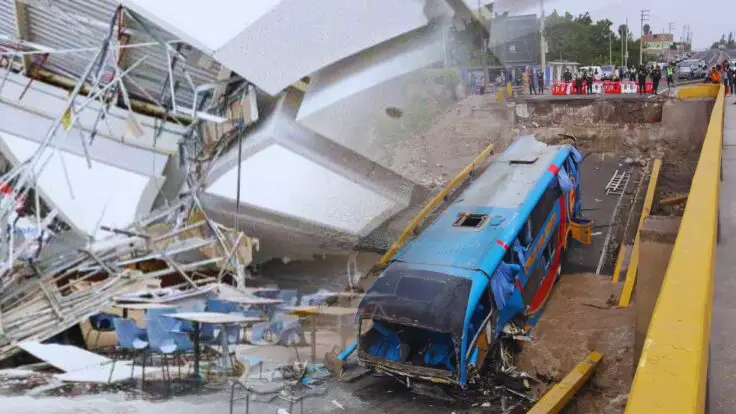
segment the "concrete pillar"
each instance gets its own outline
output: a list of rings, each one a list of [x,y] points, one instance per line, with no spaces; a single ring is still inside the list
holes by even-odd
[[[665,216],[647,216],[644,221],[640,233],[640,256],[638,273],[635,286],[635,327],[634,366],[638,363],[650,320],[670,258],[672,249],[678,232],[681,218]]]

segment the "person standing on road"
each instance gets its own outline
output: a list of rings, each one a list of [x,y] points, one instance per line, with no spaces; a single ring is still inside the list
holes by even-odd
[[[575,75],[575,90],[577,94],[583,94],[584,92],[582,89],[583,82],[583,78],[585,74],[583,70],[583,73],[582,73],[578,71]]]
[[[653,94],[657,96],[659,83],[660,82],[662,75],[661,68],[657,65],[655,65],[651,75],[652,80],[653,84]]]
[[[670,63],[666,69],[667,81],[667,85],[668,89],[670,89],[674,87],[674,65],[671,61]]]
[[[643,94],[642,95],[646,93],[646,81],[648,73],[646,68],[644,65],[640,65],[637,73],[638,77],[638,90],[639,94]]]
[[[586,93],[589,94],[593,94],[593,87],[594,77],[593,70],[588,70],[588,75],[586,79],[587,85],[587,89]]]
[[[544,79],[544,74],[542,70],[538,71],[538,90],[540,95],[543,95],[544,93],[545,80]]]
[[[530,95],[536,94],[536,80],[533,78],[535,77],[533,69],[529,67],[525,74],[525,82],[527,83]]]
[[[732,65],[731,65],[728,70],[727,74],[731,88],[731,94],[736,94],[736,67]]]
[[[563,76],[563,81],[566,83],[571,83],[573,79],[572,73],[570,72],[569,68],[566,68],[564,73]]]

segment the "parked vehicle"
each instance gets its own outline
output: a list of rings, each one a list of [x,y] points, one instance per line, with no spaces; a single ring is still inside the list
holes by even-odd
[[[589,73],[593,73],[594,80],[601,80],[603,71],[601,67],[602,66],[584,66],[586,67],[582,67],[578,70],[581,71],[579,72],[586,71]]]
[[[358,309],[359,335],[357,346],[358,360],[365,367],[385,373],[410,383],[409,379],[454,384],[464,388],[479,378],[479,373],[510,350],[516,335],[526,335],[537,322],[545,303],[561,271],[561,261],[570,236],[585,243],[590,243],[590,222],[581,216],[580,173],[581,154],[573,145],[546,145],[530,135],[518,138],[425,230],[414,240],[402,248],[365,294]]]
[[[611,65],[603,65],[605,66],[601,66],[601,80],[612,80],[614,71],[617,70],[615,66]]]
[[[698,79],[704,77],[704,71],[701,66],[700,61],[696,60],[686,60],[678,64],[676,68],[676,72],[678,79],[687,79],[685,80]]]

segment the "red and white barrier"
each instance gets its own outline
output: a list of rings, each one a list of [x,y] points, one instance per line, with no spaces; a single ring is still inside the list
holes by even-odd
[[[628,81],[630,82],[621,82],[621,93],[624,94],[636,94],[638,91],[638,86],[636,82],[632,82]]]
[[[607,81],[603,83],[604,89],[604,93],[607,94],[621,94],[621,82],[613,82]]]
[[[597,81],[595,81],[592,86],[592,90],[593,94],[602,94],[603,92],[603,82]]]
[[[638,94],[638,82],[626,81],[622,82],[604,81],[595,81],[592,86],[592,94]],[[551,91],[553,96],[574,95],[583,95],[587,94],[587,82],[583,80],[581,90],[578,91],[574,82],[568,83],[564,83],[560,82],[552,84]],[[649,94],[653,93],[653,82],[646,82],[645,93]]]

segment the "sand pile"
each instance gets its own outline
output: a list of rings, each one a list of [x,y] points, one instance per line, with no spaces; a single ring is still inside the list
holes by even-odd
[[[563,275],[555,288],[537,327],[532,334],[536,339],[525,346],[524,351],[519,354],[517,362],[519,368],[542,379],[557,382],[562,378],[591,351],[603,352],[604,357],[596,372],[586,386],[578,392],[578,397],[568,406],[569,413],[623,413],[634,370],[633,354],[634,332],[634,317],[633,308],[619,309],[615,306],[622,285],[612,283],[608,277],[585,274],[573,275]]]

